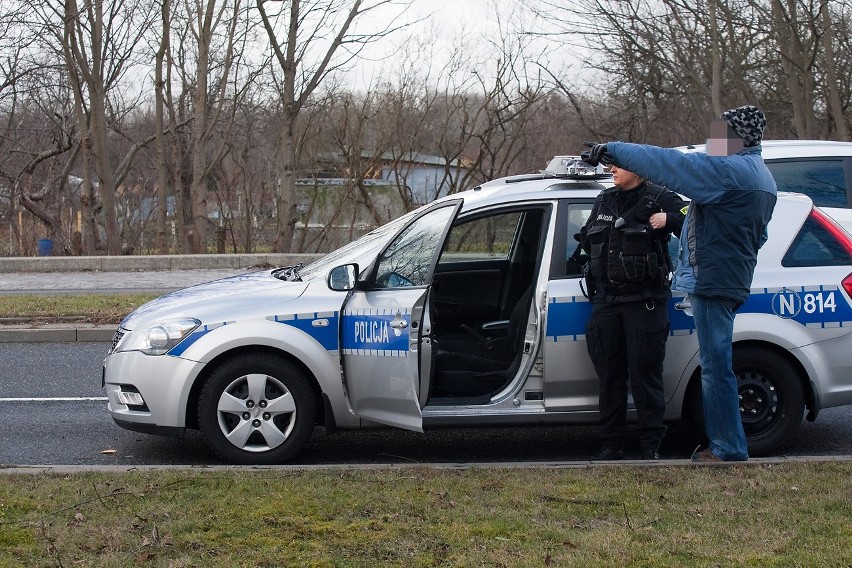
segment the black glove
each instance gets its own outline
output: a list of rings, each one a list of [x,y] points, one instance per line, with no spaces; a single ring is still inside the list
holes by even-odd
[[[584,142],[584,145],[591,149],[581,154],[581,159],[585,162],[593,166],[600,164],[607,166],[613,163],[613,158],[607,151],[607,143],[600,144],[589,142]]]

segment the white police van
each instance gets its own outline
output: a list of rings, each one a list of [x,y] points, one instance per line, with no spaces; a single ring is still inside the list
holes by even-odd
[[[122,321],[102,371],[109,413],[122,428],[157,434],[178,434],[198,428],[216,453],[232,462],[265,464],[291,461],[308,442],[315,425],[330,431],[385,425],[419,431],[461,426],[587,423],[597,422],[598,381],[587,354],[584,332],[590,306],[582,291],[577,266],[568,260],[576,245],[572,237],[585,220],[602,186],[594,181],[579,181],[562,172],[503,178],[437,201],[399,218],[307,266],[288,267],[224,279],[175,292],[140,307]],[[852,244],[848,235],[802,195],[780,195],[769,229],[769,239],[760,253],[751,296],[736,316],[734,362],[741,393],[741,412],[752,456],[780,450],[806,414],[812,421],[823,408],[852,404]],[[670,305],[671,330],[665,364],[666,420],[700,417],[698,350],[692,318],[675,308],[677,296]]]

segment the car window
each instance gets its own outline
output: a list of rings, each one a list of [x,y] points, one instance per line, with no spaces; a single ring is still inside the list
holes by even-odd
[[[852,265],[852,256],[848,247],[838,240],[838,233],[831,231],[815,217],[811,215],[804,224],[782,260],[782,267],[806,267]]]
[[[427,213],[409,225],[394,239],[381,256],[376,273],[375,288],[391,288],[413,286],[423,286],[428,283],[429,273],[435,254],[447,227],[456,210],[454,206],[445,206]]]
[[[591,213],[593,207],[593,203],[573,203],[568,206],[567,233],[566,262],[566,276],[579,276],[585,259],[576,260],[571,258],[577,250],[578,242],[575,237],[586,222]]]
[[[522,212],[511,212],[476,219],[458,224],[452,228],[440,260],[442,264],[447,263],[492,260],[506,260],[510,252],[512,243],[516,234]]]
[[[844,207],[848,206],[847,183],[842,157],[835,159],[818,159],[767,161],[766,164],[775,179],[779,191],[786,191],[802,193],[807,195],[819,206],[840,206]]]

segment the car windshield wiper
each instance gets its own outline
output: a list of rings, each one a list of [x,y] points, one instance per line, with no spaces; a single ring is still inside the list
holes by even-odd
[[[280,279],[290,281],[302,281],[299,271],[304,267],[304,263],[297,263],[299,264],[279,268],[273,271],[273,276]]]

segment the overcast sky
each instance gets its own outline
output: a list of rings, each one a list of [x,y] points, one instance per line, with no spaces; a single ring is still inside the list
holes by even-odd
[[[397,16],[409,21],[422,20],[411,27],[401,31],[369,47],[363,55],[368,59],[379,60],[373,63],[363,62],[358,65],[363,83],[369,83],[371,74],[375,74],[377,69],[384,73],[399,54],[399,45],[408,36],[429,37],[432,41],[427,48],[432,50],[432,66],[440,66],[446,63],[446,58],[452,50],[457,49],[460,41],[466,42],[472,59],[485,52],[487,41],[499,42],[498,20],[502,20],[504,27],[515,26],[521,21],[531,19],[529,11],[520,11],[518,0],[413,0],[409,8],[402,14],[399,6],[385,6],[366,16],[361,25],[367,30],[374,21],[376,26],[383,25]],[[424,64],[430,54],[424,53]]]

